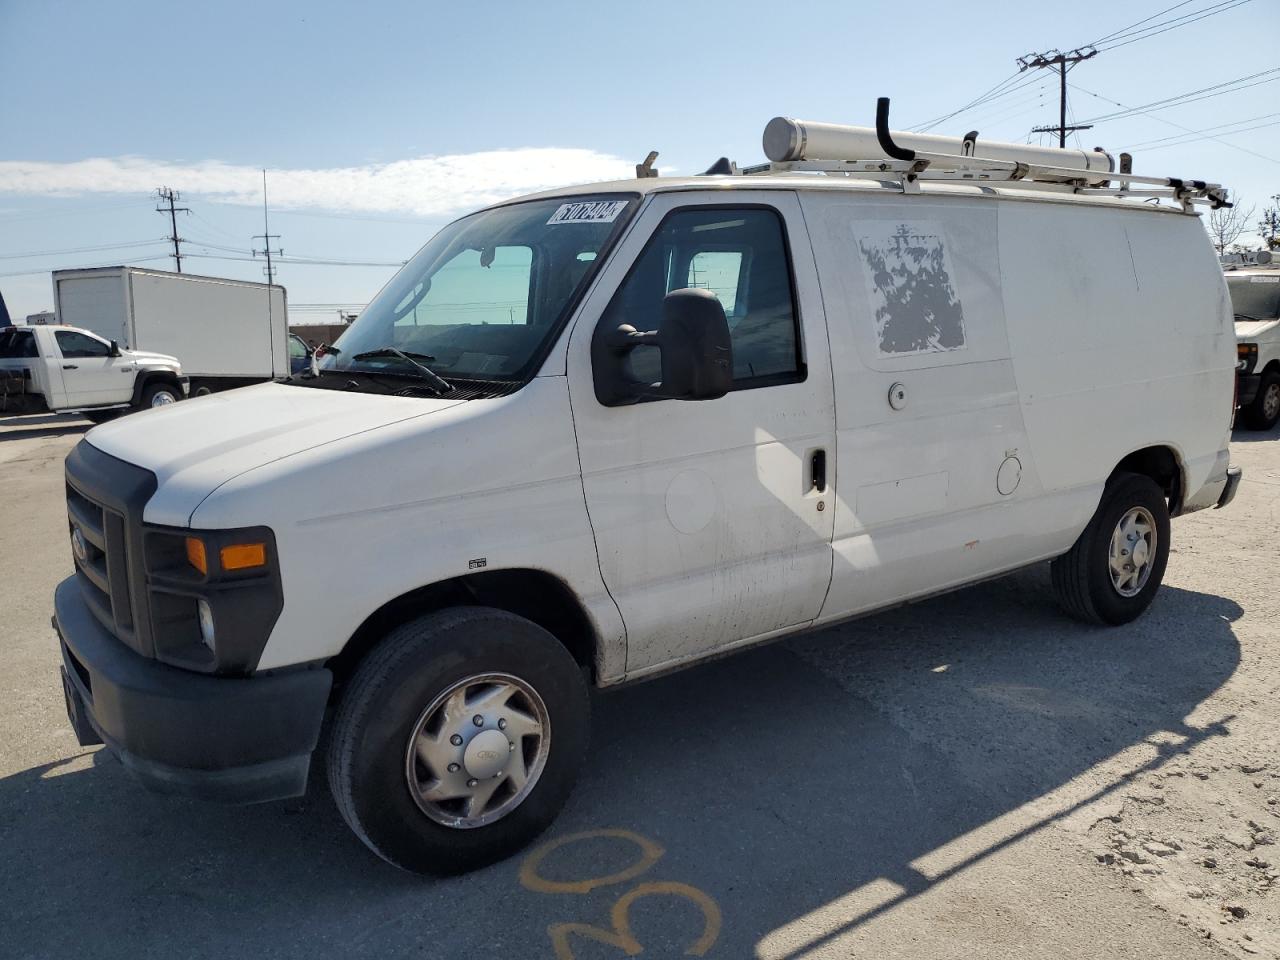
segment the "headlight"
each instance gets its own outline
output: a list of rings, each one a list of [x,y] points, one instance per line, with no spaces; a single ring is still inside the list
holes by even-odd
[[[1238,369],[1244,373],[1248,373],[1252,371],[1257,360],[1258,352],[1258,344],[1254,343],[1237,343]]]
[[[212,611],[206,599],[198,599],[197,604],[199,625],[202,641],[211,651],[215,651],[215,629]]]
[[[215,530],[191,530],[157,527],[145,527],[143,554],[146,568],[147,616],[139,625],[144,645],[153,646],[155,658],[170,665],[208,673],[246,675],[253,672],[284,604],[274,533],[265,526]]]

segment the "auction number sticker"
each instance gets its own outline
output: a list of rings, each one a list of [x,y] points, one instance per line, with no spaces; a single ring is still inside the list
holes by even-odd
[[[615,201],[594,201],[574,202],[562,204],[548,220],[546,225],[553,225],[575,223],[612,223],[626,207],[629,201],[623,199]]]
[[[1280,276],[1275,277],[1269,276],[1255,276],[1250,278],[1252,283],[1280,283]]]

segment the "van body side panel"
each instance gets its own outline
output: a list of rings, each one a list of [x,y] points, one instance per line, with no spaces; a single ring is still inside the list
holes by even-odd
[[[1000,203],[1000,248],[1010,343],[1029,440],[1047,492],[1088,491],[1089,510],[1077,518],[1077,532],[1084,527],[1112,470],[1130,451],[1162,444],[1175,451],[1184,473],[1184,493],[1190,497],[1206,483],[1228,439],[1235,351],[1229,304],[1222,275],[1199,219],[1176,214],[1025,202]]]
[[[897,195],[871,196],[814,192],[801,194],[823,285],[836,385],[838,469],[832,586],[821,616],[832,620],[980,578],[1037,558],[1056,538],[1053,518],[1043,515],[1037,462],[1028,449],[1005,328],[997,246],[997,201]],[[997,487],[1003,466],[1005,493]]]
[[[601,579],[584,503],[565,378],[540,376],[512,396],[460,403],[427,415],[389,424],[284,457],[228,480],[197,508],[191,520],[195,529],[265,524],[275,532],[283,581],[284,608],[262,656],[259,670],[330,657],[339,652],[364,619],[388,601],[422,586],[482,570],[533,568],[560,577],[584,605],[599,640],[597,663],[601,678],[621,673],[625,653],[622,623]],[[383,398],[349,395],[351,404]],[[307,394],[307,388],[269,387]]]

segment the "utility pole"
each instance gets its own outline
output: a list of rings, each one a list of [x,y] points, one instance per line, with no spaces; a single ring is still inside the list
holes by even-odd
[[[1029,69],[1051,68],[1056,70],[1060,77],[1060,121],[1058,125],[1034,127],[1032,132],[1058,132],[1059,148],[1065,148],[1068,132],[1090,129],[1092,125],[1067,125],[1067,90],[1066,75],[1071,66],[1095,56],[1098,51],[1091,46],[1063,53],[1055,49],[1042,53],[1029,54],[1018,59],[1019,72],[1024,72]]]
[[[267,190],[267,176],[265,168],[263,174],[264,231],[264,235],[254,235],[253,239],[264,239],[264,250],[253,249],[253,256],[265,255],[266,261],[265,273],[267,277],[269,286],[274,283],[274,275],[272,261],[272,256],[283,256],[283,248],[272,250],[270,240],[279,239],[281,235],[273,235],[269,233]]]
[[[175,203],[180,199],[180,193],[168,187],[159,187],[156,192],[160,201],[168,204],[167,209],[171,219],[171,234],[169,238],[173,243],[174,251],[172,255],[175,260],[177,273],[181,273],[181,256],[179,244],[183,239],[178,236],[176,225],[176,212],[183,212],[190,213],[190,209],[183,207],[175,207]],[[156,212],[166,213],[166,207],[157,205]]]

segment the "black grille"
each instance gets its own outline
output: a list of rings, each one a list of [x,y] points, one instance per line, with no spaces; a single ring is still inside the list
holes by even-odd
[[[66,460],[67,508],[74,563],[82,594],[93,615],[115,636],[136,651],[147,656],[154,656],[145,613],[146,594],[142,564],[142,510],[157,485],[153,473],[120,461],[81,441]]]

